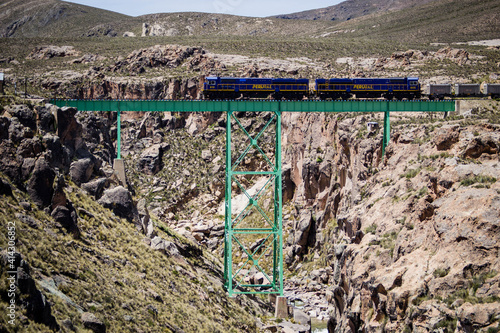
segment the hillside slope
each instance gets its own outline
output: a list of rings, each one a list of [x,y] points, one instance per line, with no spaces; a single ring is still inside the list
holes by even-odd
[[[367,2],[355,0],[349,0],[338,5],[300,14],[279,16],[279,18],[252,18],[232,15],[201,13],[176,13],[156,14],[133,17],[94,8],[56,0],[43,1],[30,0],[26,2],[16,1],[3,1],[0,5],[0,35],[4,37],[35,37],[66,38],[106,36],[111,37],[132,36],[155,37],[173,37],[187,39],[206,37],[217,38],[229,36],[254,40],[258,37],[270,39],[286,36],[295,39],[300,38],[313,39],[327,37],[351,40],[355,38],[369,39],[380,44],[391,42],[419,43],[424,42],[458,42],[476,39],[489,39],[498,38],[499,22],[499,3],[495,0],[428,0],[424,1],[406,0],[384,0]],[[121,44],[132,43],[124,40]]]
[[[362,17],[336,26],[337,32],[347,32],[346,35],[352,38],[369,38],[379,40],[395,40],[408,43],[431,42],[464,42],[473,40],[494,39],[499,38],[500,22],[500,2],[496,0],[441,0],[430,2],[426,4],[388,13],[376,14]]]
[[[381,14],[388,11],[397,11],[405,8],[412,7],[436,0],[384,0],[386,1],[376,0],[365,1],[359,0],[348,0],[336,5],[318,9],[310,10],[296,13],[286,14],[276,16],[277,18],[288,19],[313,20],[346,21],[359,17],[375,13],[379,13]]]
[[[0,2],[0,36],[5,37],[53,37],[70,36],[74,37],[83,36],[113,36],[122,35],[123,33],[135,19],[131,17],[124,15],[87,6],[56,0],[30,0],[26,1],[14,0],[4,0]]]
[[[0,114],[0,150],[2,158],[0,164],[0,332],[47,332],[52,330],[92,332],[251,332],[256,330],[256,318],[270,316],[266,305],[255,298],[243,297],[229,298],[222,285],[222,264],[218,258],[192,241],[176,233],[166,224],[150,215],[144,200],[134,201],[132,188],[121,186],[110,166],[115,153],[111,136],[113,122],[104,114],[77,114],[75,109],[60,109],[49,105],[7,105]],[[15,311],[7,310],[12,300],[15,304]],[[9,279],[13,274],[17,277],[12,284]]]

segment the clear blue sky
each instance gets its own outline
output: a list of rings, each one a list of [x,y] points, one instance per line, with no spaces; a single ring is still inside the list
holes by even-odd
[[[263,17],[281,14],[287,14],[312,9],[316,9],[334,5],[344,0],[241,0],[71,0],[67,2],[77,3],[89,6],[113,11],[132,16],[138,16],[146,14],[177,12],[197,12],[220,13],[245,16]]]

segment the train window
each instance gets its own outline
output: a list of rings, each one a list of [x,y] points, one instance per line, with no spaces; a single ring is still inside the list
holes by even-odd
[[[410,83],[409,81],[410,85],[415,86],[419,83],[416,81],[410,81]]]
[[[209,85],[216,85],[216,81],[209,81]]]

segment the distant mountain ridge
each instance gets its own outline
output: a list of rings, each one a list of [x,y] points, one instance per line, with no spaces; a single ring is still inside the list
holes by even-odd
[[[57,37],[63,35],[72,36],[117,34],[116,30],[122,30],[131,22],[135,22],[135,18],[109,11],[73,3],[56,0],[14,0],[8,1],[2,0],[0,3],[0,37]]]
[[[382,13],[384,12],[400,10],[406,8],[420,5],[437,0],[356,0],[348,0],[336,5],[318,9],[294,13],[275,16],[275,18],[288,19],[317,20],[344,21],[378,12]]]
[[[222,14],[200,13],[166,13],[146,15],[134,17],[96,8],[58,0],[0,0],[0,37],[24,38],[22,37],[61,38],[141,36],[146,37],[175,37],[198,36],[219,38],[229,36],[264,37],[268,38],[292,36],[296,38],[338,38],[340,33],[349,33],[348,38],[367,38],[384,41],[391,40],[417,42],[460,42],[499,38],[498,32],[500,28],[500,0],[348,0],[334,6],[298,13],[265,18],[256,18]]]

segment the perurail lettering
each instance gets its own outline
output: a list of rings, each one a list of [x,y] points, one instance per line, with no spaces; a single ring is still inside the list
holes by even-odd
[[[373,85],[366,85],[362,84],[364,85],[355,85],[354,84],[353,89],[358,90],[374,90]]]
[[[254,84],[253,87],[253,89],[272,89],[272,85],[268,84]]]

